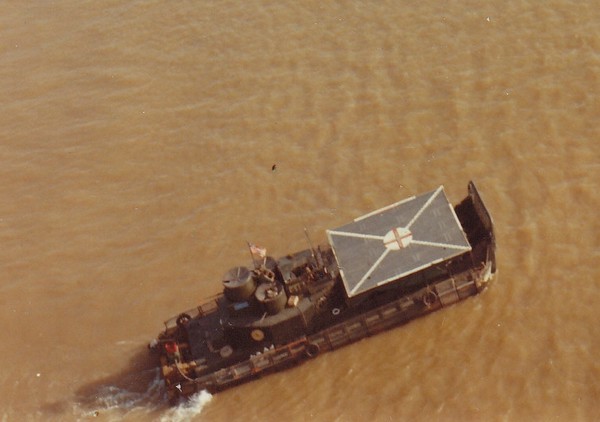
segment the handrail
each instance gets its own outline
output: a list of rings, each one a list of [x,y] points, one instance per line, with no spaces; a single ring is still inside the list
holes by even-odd
[[[177,324],[177,320],[181,314],[185,314],[189,315],[193,320],[193,318],[204,317],[211,314],[217,312],[219,306],[218,303],[223,296],[222,292],[212,297],[212,300],[199,305],[197,307],[189,309],[163,322],[166,329],[174,328]]]
[[[210,386],[218,388],[222,388],[228,384],[250,376],[256,375],[261,372],[267,371],[281,364],[304,354],[307,344],[306,336],[294,342],[284,345],[277,348],[252,357],[247,360],[207,375],[194,381],[196,385],[204,388]]]

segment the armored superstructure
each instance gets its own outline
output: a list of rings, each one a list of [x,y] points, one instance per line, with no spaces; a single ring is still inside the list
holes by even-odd
[[[255,377],[302,361],[452,304],[480,292],[495,273],[495,241],[492,220],[474,184],[469,182],[467,197],[454,207],[448,201],[442,187],[430,192],[406,199],[358,218],[352,222],[327,232],[329,243],[275,259],[266,255],[264,249],[249,244],[254,257],[252,267],[234,267],[223,276],[223,291],[208,302],[166,321],[164,331],[149,345],[157,354],[171,404],[202,389],[215,392]]]

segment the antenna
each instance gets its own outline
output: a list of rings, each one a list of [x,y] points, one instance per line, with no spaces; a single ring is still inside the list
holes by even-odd
[[[255,269],[258,268],[254,256],[252,249],[252,245],[247,240],[247,246],[248,246],[251,257],[253,264],[253,265]]]
[[[307,228],[305,226],[304,231],[304,233],[308,242],[311,252],[313,258],[316,262],[318,267],[322,266],[322,260],[320,254],[320,250],[318,254],[314,248],[310,239]]]
[[[316,259],[314,247],[313,246],[306,227],[304,229],[304,233],[310,248],[312,255],[312,257]]]

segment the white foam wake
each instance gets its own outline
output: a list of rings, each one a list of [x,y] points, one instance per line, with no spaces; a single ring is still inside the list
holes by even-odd
[[[119,408],[125,410],[129,410],[139,406],[143,406],[155,402],[159,401],[163,393],[163,389],[162,380],[157,370],[155,375],[145,391],[139,392],[132,391],[112,385],[108,385],[101,388],[97,397],[97,401],[105,408]]]
[[[211,394],[204,390],[195,394],[175,407],[167,410],[160,420],[162,422],[180,422],[189,421],[200,414],[205,406],[209,403],[212,398]]]
[[[166,399],[164,389],[164,383],[161,378],[158,369],[152,369],[153,377],[147,385],[146,389],[139,391],[133,391],[126,388],[114,385],[106,385],[99,387],[92,397],[84,403],[75,403],[74,408],[74,413],[80,416],[84,420],[101,415],[109,420],[121,420],[123,416],[132,413],[153,411],[157,409],[157,404],[163,404]]]

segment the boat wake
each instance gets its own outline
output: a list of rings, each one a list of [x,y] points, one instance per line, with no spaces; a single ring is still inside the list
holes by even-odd
[[[133,384],[107,383],[97,386],[92,391],[86,392],[85,396],[80,398],[76,407],[79,408],[79,414],[81,414],[86,418],[102,416],[111,420],[114,416],[114,420],[120,419],[126,415],[153,412],[157,411],[166,398],[164,383],[161,378],[158,368],[144,371],[140,374],[140,378],[146,379],[146,382],[140,385],[139,389],[131,388]]]
[[[181,402],[177,406],[166,411],[159,421],[164,422],[180,422],[193,420],[193,418],[200,415],[204,407],[209,403],[212,398],[211,394],[204,390],[192,396],[187,400]]]
[[[89,396],[87,400],[79,403],[77,414],[81,415],[83,420],[90,420],[97,417],[102,417],[111,420],[120,420],[126,416],[139,417],[147,416],[165,422],[188,421],[200,415],[206,404],[212,399],[212,395],[206,391],[202,391],[182,401],[176,407],[167,407],[166,390],[158,368],[144,371],[139,375],[148,380],[145,388],[140,388],[137,392],[125,385],[105,384],[97,387],[93,395]]]
[[[158,369],[152,371],[155,375],[144,391],[132,391],[125,388],[112,385],[107,385],[100,387],[97,393],[96,401],[99,406],[105,409],[117,408],[125,410],[129,409],[133,409],[140,406],[150,407],[161,401],[165,391]]]

